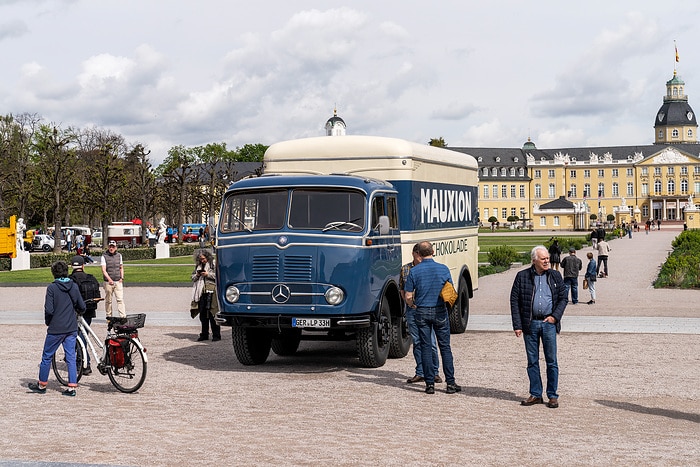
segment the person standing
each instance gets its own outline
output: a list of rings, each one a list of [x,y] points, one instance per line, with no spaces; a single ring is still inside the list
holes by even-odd
[[[71,265],[73,270],[69,277],[77,286],[85,304],[85,311],[82,316],[89,326],[93,318],[96,317],[97,301],[94,299],[101,299],[99,281],[92,275],[84,272],[84,260],[83,256],[77,255],[72,258]],[[86,352],[87,356],[87,366],[83,370],[82,374],[86,376],[92,373],[90,362],[90,352]],[[79,339],[83,339],[81,335]]]
[[[597,248],[597,244],[598,236],[597,229],[593,228],[590,235],[591,235],[591,240],[592,248],[595,249]]]
[[[211,325],[212,341],[221,341],[221,327],[215,322],[215,317],[218,312],[218,303],[215,295],[216,287],[216,277],[213,262],[213,255],[208,249],[200,249],[196,251],[194,256],[196,265],[191,277],[193,284],[193,296],[192,300],[197,303],[197,308],[201,324],[201,333],[196,341],[205,341],[209,339],[209,329]]]
[[[412,338],[413,346],[413,353],[416,364],[414,376],[406,381],[409,384],[420,382],[425,380],[423,371],[419,332],[416,324],[414,308],[406,306],[405,315],[408,328]],[[401,294],[404,301],[406,300],[405,287],[406,279],[412,267],[420,263],[421,259],[419,248],[420,244],[416,243],[412,250],[413,261],[403,265],[400,273],[399,284]],[[435,383],[443,382],[439,375],[439,359],[435,334],[434,331],[431,335],[432,346],[433,350],[432,355],[432,360],[434,364]]]
[[[423,372],[426,385],[425,394],[434,394],[435,370],[432,359],[432,352],[431,333],[435,333],[443,364],[443,368],[447,384],[446,393],[451,394],[461,391],[461,387],[455,381],[453,357],[450,345],[450,330],[448,314],[446,306],[440,295],[442,288],[446,282],[453,283],[448,267],[434,261],[433,256],[434,252],[432,244],[426,240],[419,244],[420,263],[411,268],[405,284],[405,299],[408,306],[414,308],[415,319],[419,332]]]
[[[113,298],[116,302],[118,312],[120,317],[126,317],[126,312],[123,297],[123,283],[124,275],[122,255],[117,252],[117,246],[116,241],[110,240],[108,244],[108,250],[102,255],[101,260],[102,271],[104,280],[105,298],[105,308],[107,320],[110,320],[113,312]]]
[[[566,295],[568,299],[569,289],[571,292],[571,300],[573,304],[578,304],[578,277],[579,273],[582,269],[582,262],[576,255],[576,249],[573,247],[569,247],[569,255],[562,260],[561,265],[563,272],[564,281],[567,291]]]
[[[561,248],[559,245],[558,239],[553,239],[553,243],[550,246],[548,250],[552,267],[556,270],[559,270],[560,259],[561,253]]]
[[[527,358],[527,372],[529,380],[529,398],[520,402],[524,407],[543,403],[542,393],[543,389],[539,363],[539,348],[541,340],[546,363],[548,408],[555,408],[559,407],[558,382],[557,342],[556,336],[561,330],[560,324],[567,302],[566,288],[560,273],[550,268],[548,249],[542,245],[537,245],[531,251],[532,266],[517,272],[510,294],[510,304],[513,329],[516,337],[523,336]]]
[[[657,219],[657,230],[661,231],[660,230],[661,226],[661,220],[659,219]]]
[[[79,314],[85,312],[85,304],[75,283],[68,278],[68,265],[63,261],[56,261],[50,269],[55,280],[47,287],[44,306],[45,322],[47,329],[39,372],[38,383],[28,383],[28,388],[33,392],[41,394],[46,393],[49,373],[53,357],[59,345],[63,345],[68,371],[68,388],[61,393],[66,396],[75,396],[77,387],[76,348],[76,340],[78,328],[76,310]]]
[[[645,224],[645,234],[648,235],[650,230],[651,223],[652,222],[648,219]]]
[[[598,257],[597,272],[599,272],[601,277],[608,277],[608,261],[609,253],[611,249],[608,243],[604,240],[598,242]],[[601,265],[605,264],[604,265],[603,271],[604,272],[600,273]]]
[[[596,292],[595,287],[597,278],[597,274],[596,261],[594,258],[593,253],[587,252],[587,257],[589,261],[584,277],[588,283],[588,288],[590,293],[591,299],[586,303],[590,305],[595,304],[596,296]]]

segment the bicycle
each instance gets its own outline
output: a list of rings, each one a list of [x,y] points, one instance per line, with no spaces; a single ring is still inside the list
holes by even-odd
[[[146,350],[141,343],[138,336],[138,328],[142,328],[145,323],[146,314],[132,314],[122,318],[108,318],[107,335],[103,343],[82,316],[78,316],[79,337],[76,341],[76,358],[77,382],[81,379],[83,372],[88,366],[88,350],[92,353],[93,361],[98,362],[97,369],[102,375],[107,375],[114,386],[120,391],[126,393],[132,393],[138,390],[144,383],[147,371],[147,359]],[[68,368],[64,351],[61,345],[53,357],[52,366],[54,374],[60,383],[64,385],[68,384]],[[102,358],[98,356],[96,346],[102,350]],[[103,299],[94,299],[95,303]]]

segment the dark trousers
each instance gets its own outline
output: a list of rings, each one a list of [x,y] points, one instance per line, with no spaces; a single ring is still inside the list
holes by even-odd
[[[208,338],[209,334],[209,327],[211,326],[212,337],[221,338],[221,327],[216,322],[210,311],[212,300],[215,299],[213,292],[204,292],[201,297],[198,303],[199,307],[199,316],[202,327],[200,336],[203,337]]]

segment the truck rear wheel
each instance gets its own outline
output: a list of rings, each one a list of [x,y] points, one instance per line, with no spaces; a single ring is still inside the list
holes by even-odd
[[[389,303],[383,297],[380,307],[380,312],[378,321],[372,322],[369,327],[359,329],[356,336],[357,342],[357,349],[360,362],[363,366],[370,368],[376,368],[384,365],[389,353],[391,337],[391,319]]]
[[[301,330],[297,329],[290,330],[285,330],[279,335],[271,339],[271,347],[274,353],[280,356],[289,356],[295,354],[299,346],[301,339]]]
[[[450,327],[451,333],[456,334],[463,333],[466,331],[469,314],[469,294],[466,281],[462,276],[459,280],[458,298],[451,310],[449,314]]]
[[[239,362],[245,365],[256,365],[264,363],[267,359],[270,352],[272,339],[270,333],[264,330],[260,329],[232,326],[232,339],[234,351]]]
[[[400,316],[393,319],[391,331],[391,339],[389,353],[389,357],[394,358],[402,358],[408,354],[412,341],[412,337],[409,331],[405,315],[403,312]]]

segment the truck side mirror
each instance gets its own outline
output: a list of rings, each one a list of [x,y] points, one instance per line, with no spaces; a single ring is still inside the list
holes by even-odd
[[[379,230],[379,234],[382,235],[387,235],[389,232],[389,220],[388,216],[384,215],[383,215],[379,217],[379,225],[378,223]]]

